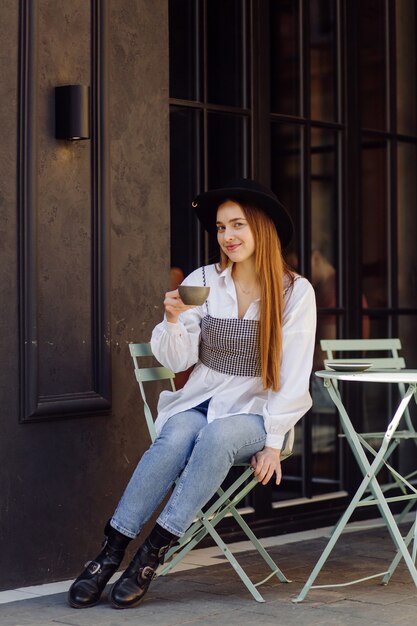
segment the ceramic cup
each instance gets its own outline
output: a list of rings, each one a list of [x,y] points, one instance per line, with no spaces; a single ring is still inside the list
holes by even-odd
[[[191,305],[202,305],[207,298],[211,287],[199,286],[191,286],[179,285],[178,288],[179,294],[184,304]]]

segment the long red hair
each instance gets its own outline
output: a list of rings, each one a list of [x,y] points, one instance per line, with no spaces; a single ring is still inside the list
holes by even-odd
[[[255,269],[260,284],[261,292],[259,330],[262,382],[265,389],[279,390],[280,384],[280,371],[282,351],[282,324],[284,304],[284,277],[287,277],[285,287],[294,283],[294,276],[283,259],[280,240],[274,223],[265,212],[251,205],[241,204],[244,213],[255,240]],[[220,249],[220,269],[224,269],[230,264],[230,260],[224,252]]]

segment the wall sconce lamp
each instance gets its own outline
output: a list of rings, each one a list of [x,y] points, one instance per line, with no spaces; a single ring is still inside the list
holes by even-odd
[[[90,104],[89,87],[82,85],[66,85],[64,86],[55,87],[55,138],[60,139],[73,140],[90,139]]]

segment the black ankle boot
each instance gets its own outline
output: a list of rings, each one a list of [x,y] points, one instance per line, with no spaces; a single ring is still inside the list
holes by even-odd
[[[123,558],[127,546],[131,539],[112,528],[108,522],[105,529],[105,538],[102,551],[94,560],[87,563],[84,570],[71,586],[68,593],[68,602],[71,607],[76,608],[86,608],[91,607],[97,604],[104,589],[111,576],[116,572]]]
[[[165,554],[178,538],[178,537],[170,533],[157,525],[153,530],[150,535],[140,547],[134,557],[129,566],[117,582],[113,586],[109,594],[109,600],[114,607],[120,609],[137,607],[139,605],[147,591],[152,580],[155,576],[156,568],[163,562]]]

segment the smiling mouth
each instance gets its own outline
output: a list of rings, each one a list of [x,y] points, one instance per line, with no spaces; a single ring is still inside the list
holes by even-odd
[[[226,246],[226,250],[230,252],[234,251],[236,249],[240,246],[240,244],[236,244],[231,246]]]

